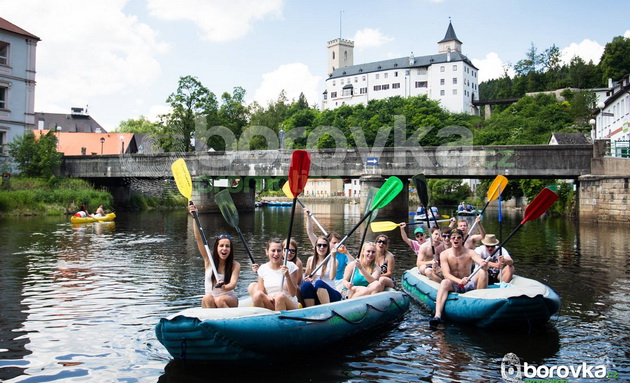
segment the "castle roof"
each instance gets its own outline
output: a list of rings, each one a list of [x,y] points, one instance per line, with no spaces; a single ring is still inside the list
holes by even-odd
[[[449,27],[448,25],[447,31],[444,38],[440,41],[437,43],[441,43],[451,41],[456,41],[462,44],[462,43],[457,37],[451,22],[449,20]]]

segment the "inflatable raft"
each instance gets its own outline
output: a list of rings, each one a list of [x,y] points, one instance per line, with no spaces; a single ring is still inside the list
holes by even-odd
[[[461,294],[451,292],[447,299],[442,319],[454,322],[473,325],[483,328],[512,327],[535,327],[540,326],[548,322],[551,316],[557,314],[560,308],[560,297],[549,287],[535,280],[522,277],[514,276],[511,282],[504,287],[497,284],[492,285],[485,289],[474,290]],[[402,288],[415,300],[423,304],[434,313],[436,296],[439,284],[418,273],[416,268],[404,272],[402,279]]]
[[[110,213],[104,216],[90,216],[82,217],[72,216],[70,219],[71,223],[75,224],[78,223],[104,222],[114,221],[116,217],[115,213]]]
[[[166,318],[161,319],[155,328],[157,338],[173,358],[210,361],[259,360],[280,355],[295,355],[305,352],[312,353],[313,349],[327,347],[357,336],[374,334],[374,330],[400,318],[409,310],[410,297],[402,292],[391,290],[369,296],[301,309],[281,312],[255,307],[243,307],[220,309],[191,308]],[[249,300],[240,303],[246,305]]]

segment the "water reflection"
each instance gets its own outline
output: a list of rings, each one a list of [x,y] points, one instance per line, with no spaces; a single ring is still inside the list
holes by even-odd
[[[203,292],[203,262],[196,249],[191,220],[183,209],[174,211],[122,212],[112,224],[69,225],[66,218],[16,218],[0,220],[0,303],[0,380],[31,381],[207,381],[209,377],[222,380],[230,378],[209,374],[207,366],[181,365],[173,361],[155,338],[153,328],[159,318],[197,304]],[[616,225],[594,225],[553,218],[528,222],[507,246],[515,260],[518,274],[535,278],[554,288],[564,298],[560,314],[549,327],[534,333],[484,331],[453,325],[434,333],[426,324],[430,313],[414,303],[408,315],[392,329],[326,353],[328,356],[277,364],[255,370],[238,368],[230,370],[232,381],[264,380],[361,381],[500,381],[500,361],[510,351],[529,363],[556,365],[578,363],[604,363],[625,377],[630,372],[629,349],[630,298],[627,227]],[[240,225],[257,261],[264,262],[264,244],[270,236],[286,236],[290,209],[264,209],[240,214]],[[347,233],[362,215],[358,205],[308,205],[326,230]],[[397,256],[397,277],[415,264],[415,257],[396,230],[387,233],[392,240],[390,250]],[[522,220],[522,213],[506,213],[501,228],[492,212],[487,212],[484,223],[487,232],[507,235]],[[237,293],[244,296],[247,284],[256,278],[249,268],[249,258],[238,240],[235,255],[243,267]],[[234,232],[219,215],[201,215],[208,236]],[[303,217],[296,220],[293,234],[300,243],[303,257],[308,254]],[[362,229],[349,240],[351,250],[357,246]],[[409,217],[387,218],[399,222]]]

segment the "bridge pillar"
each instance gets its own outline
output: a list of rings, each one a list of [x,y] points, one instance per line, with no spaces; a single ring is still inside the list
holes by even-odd
[[[193,181],[193,191],[192,200],[197,206],[200,213],[218,213],[220,212],[215,201],[215,194],[226,188],[213,187],[212,181],[206,178],[195,178]],[[246,182],[234,182],[229,188],[232,199],[238,211],[253,211],[255,207],[255,180],[246,178]]]
[[[408,196],[408,186],[409,182],[406,177],[401,177],[403,184],[403,189],[388,205],[378,210],[378,216],[380,217],[405,216],[405,220],[407,218],[409,201]],[[361,211],[364,211],[368,193],[370,187],[380,188],[385,183],[385,178],[380,175],[370,174],[363,174],[360,179],[361,185],[361,192],[360,197]]]

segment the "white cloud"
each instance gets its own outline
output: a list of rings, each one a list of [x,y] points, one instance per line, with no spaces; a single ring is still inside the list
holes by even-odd
[[[629,38],[630,38],[630,30],[626,30],[624,34],[624,37]]]
[[[492,79],[496,79],[501,77],[504,75],[507,64],[500,58],[498,54],[494,52],[489,52],[484,59],[472,59],[472,63],[479,69],[479,77],[478,79],[479,83]],[[513,77],[515,74],[512,67],[507,68],[508,76]]]
[[[357,49],[362,49],[382,46],[383,45],[394,40],[394,39],[387,36],[383,35],[379,29],[365,28],[356,32],[353,40]]]
[[[31,0],[20,2],[4,2],[0,7],[0,14],[8,20],[42,39],[37,46],[37,70],[36,111],[57,112],[67,112],[71,106],[81,106],[89,104],[90,99],[105,95],[124,96],[128,89],[151,84],[161,74],[161,66],[156,56],[167,52],[169,46],[159,41],[157,32],[145,24],[139,22],[135,16],[126,15],[123,10],[127,1],[121,0],[87,2],[80,0]]]
[[[592,60],[594,64],[598,64],[604,51],[604,47],[598,43],[589,39],[585,39],[579,43],[573,43],[561,50],[562,63],[569,64],[573,57],[578,56],[582,58],[587,63]]]
[[[172,21],[177,20],[191,21],[204,32],[203,38],[215,42],[229,41],[243,37],[252,29],[253,22],[264,18],[270,14],[280,18],[283,0],[232,0],[228,1],[214,0],[192,0],[184,1],[162,0],[148,0],[147,5],[151,15],[160,19]]]
[[[284,90],[289,100],[297,100],[302,92],[310,105],[321,103],[320,85],[321,77],[312,75],[307,65],[300,63],[292,63],[279,66],[275,71],[263,74],[261,86],[255,91],[253,99],[265,108],[269,102],[277,100],[280,93]]]

